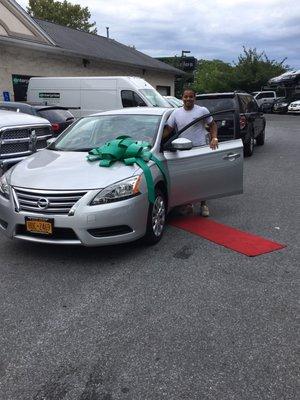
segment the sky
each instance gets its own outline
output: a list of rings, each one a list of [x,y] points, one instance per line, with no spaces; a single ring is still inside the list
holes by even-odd
[[[186,1],[166,0],[153,0],[145,2],[138,0],[68,0],[72,3],[88,7],[91,13],[91,22],[96,22],[99,35],[106,36],[106,27],[109,26],[110,37],[126,45],[135,46],[137,50],[154,57],[180,56],[182,50],[191,51],[190,55],[200,59],[218,59],[230,63],[237,62],[239,54],[243,52],[243,45],[247,48],[256,48],[258,52],[265,52],[269,59],[279,62],[286,58],[285,65],[289,65],[292,69],[300,69],[300,0],[190,0]],[[28,4],[28,0],[18,0],[19,4],[25,9]]]

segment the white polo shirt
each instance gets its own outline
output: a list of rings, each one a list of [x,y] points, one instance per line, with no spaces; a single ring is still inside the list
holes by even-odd
[[[191,110],[186,110],[182,107],[175,109],[170,116],[167,122],[167,125],[173,128],[176,126],[179,131],[194,120],[206,114],[209,114],[208,108],[195,105]],[[199,146],[206,145],[206,140],[207,132],[205,128],[205,124],[209,124],[213,121],[213,117],[208,117],[192,126],[185,131],[180,136],[188,139],[192,141],[193,146]]]

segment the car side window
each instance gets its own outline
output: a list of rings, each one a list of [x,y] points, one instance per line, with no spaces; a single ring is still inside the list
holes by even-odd
[[[256,99],[252,99],[252,97],[249,103],[249,111],[252,112],[258,112],[259,110],[258,106],[255,100]]]
[[[246,113],[247,111],[247,101],[246,96],[239,96],[239,101],[241,112],[242,113]]]
[[[256,111],[254,110],[253,99],[249,96],[244,95],[239,97],[240,99],[241,108],[242,113],[248,113]]]

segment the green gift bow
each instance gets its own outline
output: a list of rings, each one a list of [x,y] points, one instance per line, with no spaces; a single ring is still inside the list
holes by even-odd
[[[151,146],[150,143],[143,141],[135,141],[129,136],[120,136],[115,139],[106,143],[102,146],[91,150],[87,158],[88,161],[93,161],[100,160],[99,165],[103,167],[110,167],[115,161],[122,161],[127,165],[131,165],[135,163],[143,170],[147,185],[149,202],[154,204],[155,198],[155,192],[154,183],[150,168],[147,164],[150,160],[154,161],[162,174],[166,185],[168,185],[168,175],[161,161],[156,158],[150,151]]]

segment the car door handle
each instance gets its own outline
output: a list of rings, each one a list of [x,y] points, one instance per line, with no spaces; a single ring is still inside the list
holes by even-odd
[[[223,157],[224,160],[227,160],[232,161],[240,157],[240,153],[230,153]]]

